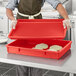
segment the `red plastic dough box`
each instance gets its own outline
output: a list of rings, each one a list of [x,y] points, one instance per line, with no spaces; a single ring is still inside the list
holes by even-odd
[[[8,53],[12,53],[24,55],[35,56],[40,57],[51,58],[56,59],[60,59],[71,47],[71,45],[72,41],[64,40],[63,39],[65,38],[66,34],[66,29],[64,29],[63,24],[63,19],[34,19],[30,20],[26,19],[22,19],[18,20],[16,27],[16,29],[12,29],[8,37],[11,39],[15,39],[16,40],[11,43],[5,46],[7,46]],[[44,50],[37,49],[33,49],[33,46],[34,48],[36,44],[39,44],[42,43],[48,44],[48,46],[55,45],[59,45],[63,47],[62,49],[56,52],[54,51],[49,51],[48,49]]]

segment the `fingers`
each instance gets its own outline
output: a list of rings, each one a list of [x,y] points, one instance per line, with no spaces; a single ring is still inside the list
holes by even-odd
[[[67,26],[68,31],[71,27],[72,26]]]
[[[13,29],[15,29],[15,25],[13,25]]]
[[[63,22],[64,30],[66,27],[65,22],[64,24]]]
[[[17,22],[17,20],[12,20],[11,28],[14,29],[15,29]]]
[[[69,19],[65,20],[63,20],[63,24],[65,30],[66,27],[68,31],[71,27],[71,23]]]

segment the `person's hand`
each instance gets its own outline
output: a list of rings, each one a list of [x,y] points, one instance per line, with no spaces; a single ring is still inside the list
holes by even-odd
[[[63,20],[63,24],[64,28],[68,27],[66,28],[69,29],[71,28],[71,24],[70,19],[67,19]]]
[[[17,22],[17,20],[12,20],[11,28],[15,29]]]

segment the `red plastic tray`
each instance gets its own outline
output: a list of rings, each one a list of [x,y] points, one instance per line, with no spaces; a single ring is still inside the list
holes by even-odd
[[[17,40],[7,45],[7,47],[8,53],[12,53],[24,55],[35,56],[48,58],[59,59],[71,48],[71,41],[61,40]],[[48,51],[48,49],[44,50],[32,49],[36,44],[40,44],[38,43],[45,43],[49,45],[49,46],[54,45],[59,45],[63,47],[64,48],[59,51],[57,52],[52,51]]]
[[[71,45],[72,41],[63,40],[61,40],[65,38],[66,33],[66,29],[63,28],[63,24],[62,21],[64,20],[60,19],[53,19],[45,20],[47,19],[28,20],[24,19],[26,20],[18,20],[18,22],[16,26],[16,27],[15,31],[13,28],[11,31],[8,37],[12,39],[16,39],[17,40],[7,45],[7,49],[8,53],[12,53],[24,55],[34,56],[47,58],[60,59],[71,47]],[[55,45],[59,45],[63,47],[60,51],[56,52],[52,51],[49,51],[48,49],[44,50],[34,49],[31,48],[35,47],[36,44],[39,44],[42,43],[48,44],[48,46]]]
[[[66,34],[66,29],[64,29],[62,21],[64,20],[62,19],[38,19],[34,20],[36,19],[31,20],[26,19],[22,20],[18,20],[18,22],[16,26],[16,27],[15,31],[13,28],[8,37],[11,39],[28,39],[37,38],[41,38],[46,39],[44,38],[58,39],[64,39]]]

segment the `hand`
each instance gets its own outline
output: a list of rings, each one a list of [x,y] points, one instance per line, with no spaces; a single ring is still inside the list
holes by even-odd
[[[63,20],[63,24],[64,28],[68,27],[66,28],[69,29],[71,28],[71,24],[70,19],[67,19]]]
[[[17,22],[17,20],[12,20],[11,28],[15,29]]]

